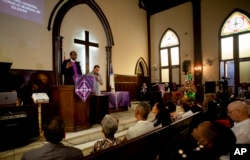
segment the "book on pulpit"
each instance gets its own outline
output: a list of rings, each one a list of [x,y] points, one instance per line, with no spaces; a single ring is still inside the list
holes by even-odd
[[[49,103],[49,98],[47,94],[48,93],[34,93],[32,94],[32,98],[34,102],[35,103]]]

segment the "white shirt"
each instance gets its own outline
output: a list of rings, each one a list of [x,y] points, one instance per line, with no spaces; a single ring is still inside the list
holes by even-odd
[[[91,76],[93,76],[94,77],[93,88],[94,86],[93,90],[95,93],[96,94],[100,94],[101,89],[100,85],[102,84],[102,77],[100,73],[96,74],[92,71],[93,72],[90,72],[86,75]],[[100,81],[95,80],[97,79]]]
[[[231,128],[235,135],[237,140],[236,139],[236,144],[250,144],[250,120],[249,118],[245,120],[240,122],[235,122],[233,127]]]
[[[130,127],[127,132],[125,136],[127,140],[130,140],[131,139],[139,136],[149,132],[155,129],[153,123],[149,121],[137,121],[135,125]]]

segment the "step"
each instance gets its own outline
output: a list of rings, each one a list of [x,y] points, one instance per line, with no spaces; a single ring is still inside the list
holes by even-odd
[[[101,126],[100,124],[96,124],[92,126],[90,127],[92,128],[81,131],[75,132],[67,132],[66,135],[65,140],[62,142],[66,145],[73,146],[82,150],[84,155],[86,156],[90,154],[96,141],[101,139],[105,137],[101,131]],[[139,103],[137,102],[132,102],[130,107],[129,107],[127,111],[115,112],[110,114],[118,119],[119,123],[118,131],[116,132],[115,137],[120,138],[118,139],[123,139],[125,134],[126,134],[128,128],[136,123],[136,119],[134,114],[135,108],[135,106]],[[2,152],[0,152],[0,159],[6,160],[21,159],[22,154],[27,151],[33,149],[40,147],[44,145],[45,141],[44,137],[39,137],[33,142],[25,146],[18,148]],[[154,119],[154,115],[150,112],[148,119],[148,120],[152,121]]]
[[[95,124],[97,125],[94,125],[89,129],[77,132],[70,132],[66,133],[66,137],[64,141],[70,145],[78,145],[84,143],[90,142],[98,139],[103,138],[103,133],[100,131],[102,130],[100,124]],[[111,113],[111,115],[112,115],[118,119],[119,123],[119,125],[117,133],[122,132],[120,131],[126,130],[131,126],[135,124],[136,120],[136,119],[134,116],[134,110],[132,109],[127,110],[129,111],[124,111],[121,113]]]

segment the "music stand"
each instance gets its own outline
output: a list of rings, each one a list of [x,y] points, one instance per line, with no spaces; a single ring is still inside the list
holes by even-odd
[[[35,104],[38,104],[38,118],[39,132],[40,136],[42,133],[42,109],[41,104],[44,103],[49,103],[49,98],[47,94],[48,93],[33,93],[32,96],[32,98]]]

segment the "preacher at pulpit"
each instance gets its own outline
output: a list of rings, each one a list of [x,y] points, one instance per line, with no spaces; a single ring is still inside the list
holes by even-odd
[[[75,51],[71,51],[70,54],[70,58],[66,60],[63,61],[62,68],[62,73],[64,76],[64,84],[67,85],[74,85],[73,75],[74,76],[82,75],[81,66],[80,67],[80,62],[76,61],[77,57],[77,52]]]
[[[96,94],[100,94],[100,85],[103,85],[102,77],[100,73],[99,74],[100,67],[99,65],[95,65],[93,68],[92,72],[90,72],[86,75],[91,76],[95,77],[94,78],[93,88],[94,88],[93,92]]]

